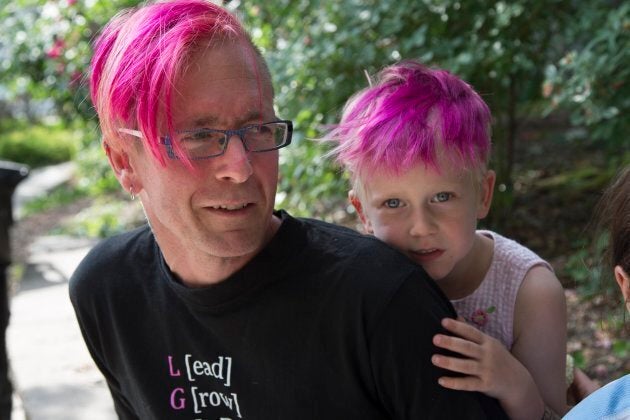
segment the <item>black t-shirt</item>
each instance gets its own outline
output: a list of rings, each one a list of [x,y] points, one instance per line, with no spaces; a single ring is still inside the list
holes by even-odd
[[[281,211],[282,225],[273,239],[250,263],[221,283],[203,288],[188,288],[176,279],[166,264],[148,226],[101,242],[89,253],[70,280],[70,295],[88,348],[108,381],[118,415],[123,419],[279,419],[302,420],[341,419],[500,418],[504,415],[496,401],[477,393],[451,391],[438,386],[437,378],[446,373],[432,366],[430,358],[437,350],[432,344],[432,336],[439,331],[441,318],[456,315],[450,303],[422,269],[382,242],[347,229],[314,220],[296,219]]]

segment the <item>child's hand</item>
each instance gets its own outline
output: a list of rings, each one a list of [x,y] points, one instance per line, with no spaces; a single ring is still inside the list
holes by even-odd
[[[579,368],[575,367],[574,370],[574,379],[572,383],[569,387],[567,391],[569,399],[567,398],[572,404],[576,404],[601,387],[599,384],[589,377]]]
[[[441,325],[456,336],[437,334],[432,341],[437,346],[464,356],[464,358],[446,356],[439,354],[433,355],[432,362],[436,366],[467,375],[463,377],[443,377],[438,381],[442,386],[453,389],[482,392],[497,399],[504,394],[506,382],[511,382],[514,376],[529,376],[525,369],[508,351],[499,341],[468,324],[460,318],[456,320],[444,318]]]
[[[432,357],[433,364],[439,367],[466,375],[462,377],[439,377],[439,385],[450,389],[482,392],[499,400],[507,414],[512,418],[541,418],[544,410],[543,402],[533,379],[524,366],[496,339],[465,323],[463,319],[457,320],[446,318],[442,320],[443,327],[457,336],[451,336],[440,334],[434,336],[433,343],[438,347],[460,354],[465,357],[454,357],[437,354]]]

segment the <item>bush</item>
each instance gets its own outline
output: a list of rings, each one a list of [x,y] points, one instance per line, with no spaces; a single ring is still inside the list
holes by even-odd
[[[120,192],[121,188],[115,176],[113,171],[109,165],[108,160],[97,138],[93,138],[89,144],[85,144],[79,152],[76,159],[78,171],[77,172],[77,182],[78,188],[86,191],[88,195],[96,197],[113,193]],[[85,137],[89,136],[89,132]]]
[[[84,209],[74,216],[55,228],[53,233],[58,234],[94,238],[104,238],[133,229],[146,223],[140,202],[131,202],[126,196],[122,200],[120,196],[113,195],[98,197],[91,206]]]
[[[25,124],[14,124],[7,128],[5,123],[0,130],[0,159],[27,164],[32,168],[69,161],[75,157],[80,139],[80,131],[73,130],[57,125],[37,125],[29,126]]]

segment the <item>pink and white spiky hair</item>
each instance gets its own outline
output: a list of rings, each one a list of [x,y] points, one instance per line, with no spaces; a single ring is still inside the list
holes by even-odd
[[[376,170],[381,170],[398,175],[421,162],[439,171],[438,162],[446,158],[463,169],[473,169],[487,164],[490,148],[490,134],[491,114],[486,104],[470,85],[445,70],[431,69],[415,61],[405,61],[385,68],[379,72],[373,85],[358,92],[349,99],[344,109],[341,121],[322,140],[334,143],[334,149],[329,153],[351,172],[354,181],[357,176],[368,176]]]

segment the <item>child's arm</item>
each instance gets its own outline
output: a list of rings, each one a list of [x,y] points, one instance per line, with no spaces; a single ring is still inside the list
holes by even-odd
[[[444,319],[441,325],[458,337],[439,334],[434,337],[434,345],[461,354],[467,358],[449,357],[442,355],[434,355],[432,361],[436,366],[467,375],[462,377],[441,377],[438,382],[443,386],[451,389],[482,392],[499,400],[503,408],[511,419],[543,419],[544,405],[533,378],[524,366],[496,339],[467,324],[462,320]]]
[[[559,414],[563,415],[567,411],[566,396],[567,389],[565,368],[566,362],[566,347],[567,333],[566,304],[563,287],[553,273],[545,267],[538,266],[531,269],[527,274],[517,295],[514,316],[514,341],[511,352],[527,369],[536,383],[541,396],[547,405]]]

